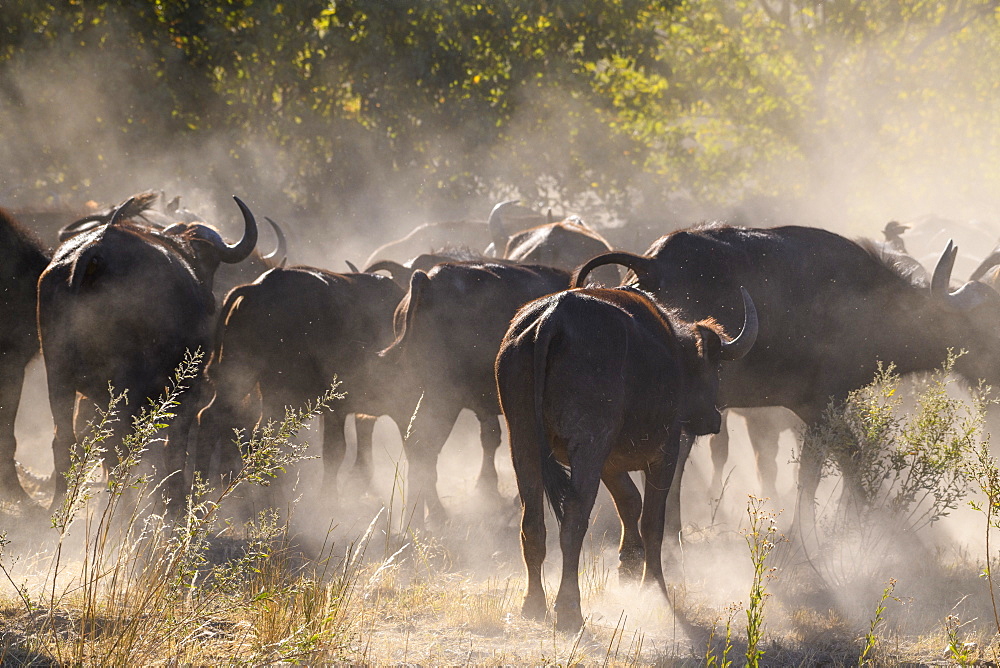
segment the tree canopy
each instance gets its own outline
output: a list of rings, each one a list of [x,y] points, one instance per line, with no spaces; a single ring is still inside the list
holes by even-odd
[[[910,206],[899,217],[938,207],[990,208],[1000,170],[996,113],[1000,43],[996,2],[979,0],[725,0],[603,1],[303,0],[279,3],[232,0],[97,1],[44,2],[15,0],[0,4],[0,205],[83,198],[115,201],[142,187],[198,188],[216,193],[251,192],[282,210],[340,216],[358,229],[369,219],[407,212],[441,216],[488,211],[489,201],[514,196],[534,207],[624,220],[681,217],[676,202],[695,202],[701,212],[753,201],[811,201],[810,215],[859,219]]]

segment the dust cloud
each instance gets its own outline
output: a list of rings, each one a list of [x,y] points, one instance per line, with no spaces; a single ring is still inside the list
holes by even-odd
[[[312,195],[308,207],[289,193],[296,187],[294,147],[274,145],[261,129],[224,130],[194,143],[167,127],[123,134],[120,128],[134,97],[156,94],[135,88],[128,73],[68,43],[11,65],[4,88],[18,94],[0,96],[0,127],[8,128],[0,145],[0,205],[13,210],[65,210],[67,223],[91,201],[107,206],[148,188],[181,197],[183,205],[219,227],[228,239],[239,236],[241,221],[230,195],[243,197],[259,219],[269,215],[282,225],[288,237],[289,262],[342,271],[347,259],[359,264],[373,249],[423,223],[460,218],[484,220],[493,202],[471,194],[466,208],[408,197],[421,185],[384,171],[383,160],[369,160],[372,146],[346,141],[343,159],[355,166],[356,181]],[[662,233],[708,219],[726,219],[749,225],[803,224],[821,226],[851,236],[879,237],[883,224],[894,219],[913,226],[904,239],[924,265],[932,264],[949,237],[957,240],[960,254],[956,276],[966,276],[1000,237],[1000,189],[995,188],[996,126],[967,128],[942,104],[930,117],[914,118],[878,102],[885,93],[878,81],[859,79],[837,81],[838,90],[851,90],[855,104],[871,110],[857,115],[858,124],[828,136],[817,134],[809,156],[823,165],[808,187],[721,202],[698,201],[683,183],[669,202],[642,195],[646,174],[622,175],[636,187],[634,212],[600,211],[600,200],[585,196],[556,213],[574,214],[583,205],[617,246],[640,252]],[[899,579],[898,595],[921,601],[930,619],[967,592],[942,592],[952,580],[924,570],[936,558],[967,565],[982,555],[980,515],[958,511],[912,542],[904,555],[887,546],[878,556],[889,568],[868,568],[863,545],[844,545],[834,563],[822,563],[782,545],[776,549],[775,620],[803,639],[818,622],[794,617],[791,611],[802,597],[812,597],[819,616],[835,610],[867,620],[888,576]],[[747,494],[763,495],[742,418],[735,418],[724,491],[711,489],[712,465],[707,439],[699,440],[686,468],[683,501],[686,543],[680,559],[688,601],[696,597],[708,616],[745,597],[752,572],[740,530],[746,527]],[[456,567],[485,577],[520,577],[519,510],[506,440],[497,455],[502,500],[498,506],[479,502],[474,486],[481,456],[474,417],[464,411],[439,462],[439,490],[454,522],[440,537]],[[314,460],[289,473],[302,506],[295,514],[298,530],[320,536],[334,525],[336,539],[346,543],[364,529],[381,506],[389,504],[401,530],[406,524],[403,504],[406,463],[397,426],[384,417],[376,425],[374,489],[340,503],[315,496],[319,466]],[[609,582],[584,603],[584,614],[613,625],[624,609],[634,619],[662,626],[677,623],[661,597],[637,594],[632,584],[617,584],[617,520],[608,496],[602,490],[585,547],[591,577]],[[30,368],[17,425],[18,459],[41,476],[51,471],[51,429],[42,366],[37,359]],[[796,433],[785,431],[779,439],[777,497],[768,502],[787,529],[794,508]],[[441,155],[476,166],[495,197],[512,194],[503,164],[477,164],[478,156],[462,155],[462,128],[455,128],[453,145],[439,146]],[[549,146],[545,129],[526,120],[511,125],[520,132],[516,146],[559,155],[560,146]],[[801,184],[799,160],[760,164],[761,181]],[[547,593],[553,598],[560,558],[554,520],[548,515]],[[965,117],[995,119],[999,92],[995,90],[977,100],[961,97],[961,103],[982,105]],[[901,150],[885,126],[921,127],[922,137]],[[796,577],[804,573],[830,585],[822,595],[796,587]],[[819,496],[821,505],[835,507],[840,487],[827,480]],[[961,81],[941,81],[938,97],[953,96]],[[37,172],[37,163],[64,165],[59,174]],[[54,246],[57,225],[35,231]],[[350,488],[351,450],[341,480],[341,489]],[[874,113],[900,113],[899,118],[873,121]],[[982,602],[970,596],[963,605],[978,612]],[[562,97],[549,103],[555,110],[573,102]],[[318,443],[317,430],[304,436]],[[569,114],[550,122],[568,123]]]

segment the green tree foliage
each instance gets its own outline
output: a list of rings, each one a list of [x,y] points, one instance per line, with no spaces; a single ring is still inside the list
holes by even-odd
[[[982,183],[996,180],[996,132],[990,119],[996,93],[996,3],[992,1],[947,2],[927,1],[716,0],[683,3],[670,26],[662,57],[675,66],[673,81],[686,105],[672,119],[673,136],[684,136],[689,159],[679,161],[677,152],[659,154],[659,170],[679,183],[691,183],[701,197],[726,199],[752,194],[820,197],[843,212],[844,202],[891,188],[907,191],[936,186],[973,192],[967,178],[972,163],[991,170]],[[941,157],[951,151],[962,156],[943,169]],[[956,183],[939,184],[951,176]],[[736,189],[719,189],[720,182]]]
[[[158,162],[179,180],[196,175],[202,187],[262,193],[308,211],[335,202],[344,217],[387,211],[389,197],[427,211],[466,213],[501,196],[519,196],[527,203],[586,214],[601,209],[628,215],[642,209],[657,217],[678,193],[723,205],[755,196],[813,198],[840,211],[869,215],[879,194],[937,188],[968,199],[986,195],[1000,176],[994,102],[1000,77],[996,0],[828,0],[626,0],[622,2],[517,0],[484,3],[450,0],[300,0],[278,3],[243,0],[205,0],[28,2],[11,0],[0,4],[0,174],[4,198],[73,192],[114,200],[150,183],[123,185],[123,164],[136,176],[137,161]],[[195,161],[167,160],[175,152],[201,156]]]
[[[230,132],[233,153],[252,155],[256,145],[276,146],[286,196],[305,205],[330,189],[343,193],[370,192],[372,180],[390,179],[408,195],[457,203],[472,197],[516,192],[533,202],[569,201],[590,189],[610,193],[627,185],[616,177],[620,164],[632,165],[645,146],[608,122],[616,103],[594,72],[612,65],[638,71],[659,69],[657,27],[666,9],[659,3],[631,1],[609,5],[602,2],[550,3],[526,0],[491,3],[384,1],[263,3],[250,1],[109,3],[80,0],[71,4],[5,3],[3,11],[3,109],[11,114],[25,99],[13,75],[39,54],[53,54],[47,65],[54,80],[84,63],[101,71],[94,94],[128,101],[92,123],[111,125],[151,155],[178,146],[196,146],[213,133]],[[93,172],[66,175],[69,153],[82,150],[77,147],[48,147],[49,163],[36,165],[46,185],[63,181],[94,182]]]

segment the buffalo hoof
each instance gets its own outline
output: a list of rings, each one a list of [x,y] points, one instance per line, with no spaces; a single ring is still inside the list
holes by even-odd
[[[618,571],[620,580],[625,581],[636,582],[640,581],[643,575],[644,563],[644,551],[641,548],[633,550],[624,550],[619,553],[619,564]]]
[[[575,633],[583,627],[584,622],[580,608],[560,609],[557,605],[556,614],[556,621],[555,625],[556,629],[562,632]]]
[[[51,515],[44,506],[29,500],[20,505],[20,510],[22,518],[27,522],[36,524],[40,523],[49,524],[51,521]]]
[[[343,485],[345,493],[347,497],[345,501],[350,500],[354,500],[370,494],[372,486],[372,476],[370,468],[356,465]]]
[[[12,484],[4,484],[0,485],[0,502],[7,504],[20,505],[34,504],[32,498],[24,491],[19,482]]]
[[[442,507],[428,512],[426,520],[426,525],[429,531],[436,533],[442,532],[448,529],[451,523],[449,514]]]
[[[486,502],[498,505],[504,502],[504,500],[498,489],[497,481],[480,478],[475,485],[475,494],[480,501]]]
[[[543,621],[547,618],[548,613],[544,598],[532,597],[526,597],[523,604],[521,613],[524,618],[539,621]]]
[[[15,501],[4,499],[0,506],[1,515],[7,519],[16,518],[28,525],[43,524],[48,524],[51,516],[48,508],[36,502],[26,495],[24,497],[20,497]]]

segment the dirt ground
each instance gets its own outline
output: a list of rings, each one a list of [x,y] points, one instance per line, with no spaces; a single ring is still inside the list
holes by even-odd
[[[312,492],[320,464],[310,459],[293,472],[291,524],[297,545],[307,556],[331,541],[342,549],[356,541],[377,516],[376,529],[365,551],[366,569],[353,594],[350,641],[337,650],[336,658],[354,663],[381,665],[532,664],[701,665],[726,653],[726,623],[732,635],[727,657],[742,664],[753,570],[745,537],[748,494],[760,494],[753,457],[745,443],[741,418],[733,420],[728,482],[720,499],[708,490],[712,467],[706,440],[699,440],[686,469],[683,499],[685,526],[683,544],[669,543],[670,596],[618,579],[616,547],[619,526],[610,499],[602,489],[587,538],[580,576],[586,625],[579,635],[556,632],[550,622],[527,621],[519,615],[525,580],[519,542],[519,506],[507,447],[497,452],[501,500],[484,500],[474,489],[479,466],[478,428],[473,417],[464,413],[441,456],[439,489],[451,516],[447,526],[413,532],[402,508],[406,464],[397,429],[387,418],[379,421],[376,432],[374,489],[335,503]],[[764,665],[856,665],[874,623],[878,641],[871,653],[883,665],[938,665],[956,659],[948,644],[957,639],[968,656],[993,660],[993,612],[982,570],[982,519],[970,510],[956,513],[930,532],[909,538],[906,544],[886,544],[877,531],[811,551],[779,535],[789,527],[795,486],[794,433],[785,431],[780,440],[778,498],[766,503],[780,531],[769,559],[763,635]],[[20,456],[32,473],[45,476],[48,432],[39,406],[44,394],[35,385],[28,388],[19,424]],[[549,603],[554,600],[560,566],[556,524],[550,514],[547,521],[549,544],[545,570]],[[34,540],[8,524],[9,553],[21,547],[29,560]],[[835,506],[836,484],[828,481],[821,490],[820,506]],[[348,470],[341,487],[351,489]]]

